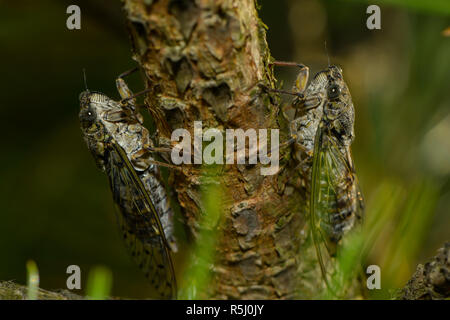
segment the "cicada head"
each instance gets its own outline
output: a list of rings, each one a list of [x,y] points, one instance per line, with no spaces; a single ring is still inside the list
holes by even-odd
[[[326,77],[326,101],[324,104],[324,120],[327,121],[330,127],[341,136],[341,140],[350,142],[353,138],[354,110],[351,96],[348,88],[343,78],[342,69],[336,66],[330,66],[328,69],[322,72]]]
[[[80,101],[80,107],[79,118],[83,135],[89,149],[93,155],[97,164],[100,169],[104,170],[104,160],[105,145],[109,136],[107,128],[107,124],[105,118],[106,114],[112,110],[114,110],[117,103],[102,93],[89,91],[88,90],[81,93],[79,97]]]
[[[79,117],[81,125],[83,131],[93,132],[98,129],[95,125],[101,124],[105,118],[104,114],[114,109],[120,110],[120,106],[115,106],[117,103],[104,94],[97,92],[85,91],[80,94],[79,98],[80,102],[80,110]]]

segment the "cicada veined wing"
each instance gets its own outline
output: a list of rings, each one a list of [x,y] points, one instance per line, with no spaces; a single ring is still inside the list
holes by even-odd
[[[135,261],[154,287],[163,298],[175,298],[177,289],[175,274],[169,248],[159,217],[148,193],[129,160],[124,150],[116,142],[112,141],[106,151],[108,160],[105,165],[105,170],[108,176],[115,203],[119,207],[116,214],[120,229],[121,229],[125,244]]]
[[[313,240],[322,276],[330,293],[334,296],[339,296],[345,289],[345,276],[336,260],[337,246],[344,234],[353,228],[362,219],[363,211],[363,202],[358,182],[350,154],[350,147],[343,145],[339,139],[326,124],[323,120],[317,130],[314,145],[314,150],[311,181],[310,212],[309,220]]]

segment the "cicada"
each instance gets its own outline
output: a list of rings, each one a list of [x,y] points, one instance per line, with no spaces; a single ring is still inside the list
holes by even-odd
[[[295,152],[309,199],[308,203],[309,222],[311,233],[322,275],[326,284],[330,289],[330,281],[335,272],[332,258],[336,255],[337,247],[344,235],[362,220],[364,207],[363,199],[351,154],[351,145],[354,139],[354,107],[349,90],[343,78],[342,69],[336,66],[330,66],[325,70],[318,72],[308,86],[309,69],[305,66],[300,64],[275,61],[275,65],[288,66],[294,65],[300,68],[293,92],[274,90],[284,93],[290,93],[296,96],[291,105],[295,112],[293,119],[290,123],[291,138],[289,142],[294,144]]]
[[[84,138],[99,168],[107,175],[114,202],[117,208],[116,217],[126,246],[135,261],[162,298],[175,298],[177,289],[174,268],[170,252],[176,251],[176,244],[173,232],[173,215],[165,189],[160,177],[158,166],[160,163],[153,158],[152,154],[156,149],[148,131],[143,125],[143,116],[137,111],[136,100],[121,76],[117,79],[116,84],[122,100],[116,101],[101,93],[87,90],[80,94],[80,107],[79,117]]]

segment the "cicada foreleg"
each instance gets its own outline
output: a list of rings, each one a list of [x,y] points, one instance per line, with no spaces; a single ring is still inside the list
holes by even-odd
[[[302,64],[294,62],[277,61],[273,61],[270,65],[279,66],[296,67],[300,69],[297,75],[296,80],[292,89],[293,90],[290,94],[298,95],[303,93],[306,89],[309,77],[309,68],[306,66]],[[279,92],[282,93],[287,93],[285,92]]]
[[[172,151],[172,149],[167,147],[147,147],[147,150],[151,152],[160,153],[171,153]]]
[[[147,168],[151,165],[161,166],[180,171],[181,167],[175,165],[160,161],[155,160],[148,156],[148,152],[154,153],[165,152],[171,152],[171,148],[157,148],[150,146],[144,146],[144,148],[137,151],[131,154],[130,157],[131,162],[138,168]]]
[[[132,69],[127,71],[120,74],[116,80],[116,87],[122,100],[124,100],[129,99],[132,104],[135,105],[135,99],[130,99],[133,95],[132,91],[131,91],[123,78],[127,76],[134,73],[134,72],[138,71],[138,67],[136,67]]]
[[[301,99],[306,88],[309,76],[309,68],[302,64],[293,62],[277,61],[273,61],[269,66],[283,66],[296,67],[300,69],[296,78],[292,91],[288,91],[284,90],[265,87],[269,91],[282,94],[287,94],[295,96]]]
[[[132,69],[121,74],[116,80],[116,86],[118,91],[121,98],[121,103],[124,104],[130,104],[134,106],[136,105],[136,97],[143,95],[147,93],[152,89],[148,88],[135,94],[130,90],[124,79],[124,77],[125,77],[139,70],[139,69],[140,68],[136,67]]]

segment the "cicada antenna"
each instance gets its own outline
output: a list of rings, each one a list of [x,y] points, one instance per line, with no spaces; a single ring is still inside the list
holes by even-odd
[[[326,39],[324,42],[325,52],[327,56],[328,62],[328,67],[330,67],[330,58],[328,53]]]
[[[84,67],[83,70],[83,75],[85,87],[86,91],[89,92],[89,90],[87,84],[86,71]]]

